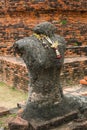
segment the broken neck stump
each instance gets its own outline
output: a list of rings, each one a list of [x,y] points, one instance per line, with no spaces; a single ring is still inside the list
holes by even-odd
[[[55,30],[56,30],[55,26],[48,22],[44,22],[36,26],[33,31],[34,31],[33,35],[29,37],[22,39],[16,42],[14,45],[15,52],[19,54],[23,59],[27,67],[29,74],[30,83],[29,86],[29,95],[28,100],[23,113],[22,118],[30,122],[31,121],[37,121],[37,122],[42,120],[45,121],[51,120],[59,116],[63,116],[65,114],[69,112],[67,108],[67,101],[63,98],[63,94],[62,89],[60,83],[60,75],[61,69],[63,65],[64,57],[65,45],[66,43],[64,39],[58,35],[55,34]]]

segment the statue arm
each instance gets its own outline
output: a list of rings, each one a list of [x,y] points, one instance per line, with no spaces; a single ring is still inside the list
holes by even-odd
[[[26,40],[24,39],[26,38],[19,40],[14,43],[13,48],[14,49],[14,53],[17,54],[22,57],[22,56],[25,52],[25,48],[27,44]]]

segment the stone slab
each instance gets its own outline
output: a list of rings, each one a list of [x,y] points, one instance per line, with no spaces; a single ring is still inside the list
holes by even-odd
[[[87,96],[87,87],[85,86],[80,85],[78,86],[70,87],[64,88],[64,92],[63,90],[64,94],[70,94],[76,96]]]
[[[54,128],[59,126],[65,123],[66,122],[68,122],[72,120],[77,118],[78,112],[79,111],[73,111],[63,116],[54,118],[50,120],[46,121],[37,120],[39,121],[35,120],[31,120],[29,123],[29,130],[46,130]]]
[[[50,129],[51,130],[71,130],[70,126],[69,128],[70,124],[71,123],[73,122],[69,122],[69,123],[64,124],[58,127]]]
[[[20,117],[17,117],[15,118],[11,121],[10,121],[8,125],[10,130],[28,130],[28,122]]]
[[[0,107],[0,116],[2,116],[8,114],[9,114],[9,110],[8,109],[4,107]]]
[[[80,121],[76,121],[72,123],[72,125],[71,130],[87,130],[87,118],[86,120]]]
[[[46,121],[42,120],[30,120],[29,122],[25,120],[20,117],[17,117],[11,121],[10,121],[8,125],[9,125],[9,129],[12,130],[48,130],[49,128],[49,130],[53,128],[57,127],[65,123],[74,120],[72,119],[77,119],[78,111],[73,111],[63,116],[54,118],[50,120]]]

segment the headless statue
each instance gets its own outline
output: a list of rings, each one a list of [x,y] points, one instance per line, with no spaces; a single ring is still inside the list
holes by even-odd
[[[14,45],[15,52],[20,55],[23,59],[27,67],[29,74],[29,80],[30,78],[29,87],[29,94],[26,106],[25,107],[22,117],[27,120],[39,118],[50,118],[49,115],[52,116],[53,116],[52,112],[50,108],[55,108],[55,104],[56,106],[63,98],[63,94],[62,89],[60,83],[60,75],[64,60],[64,55],[66,43],[64,39],[65,38],[60,37],[59,35],[55,34],[56,28],[54,25],[48,22],[44,22],[34,27],[32,36],[24,38],[16,42]],[[56,114],[55,112],[55,114],[54,117]]]

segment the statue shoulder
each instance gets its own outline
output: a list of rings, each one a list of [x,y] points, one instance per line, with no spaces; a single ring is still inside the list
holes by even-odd
[[[16,45],[20,48],[22,47],[26,47],[30,46],[31,47],[35,42],[32,36],[28,37],[24,37],[24,38],[19,40],[14,43]]]
[[[31,53],[32,50],[36,44],[36,43],[33,37],[31,35],[30,37],[26,37],[15,42],[13,46],[15,55],[17,52],[20,56],[24,54],[25,54],[25,52]]]
[[[67,42],[64,37],[63,37],[59,35],[55,35],[55,36],[59,43],[61,43],[65,45],[66,45]]]

